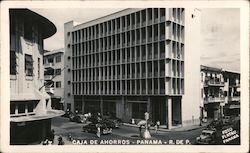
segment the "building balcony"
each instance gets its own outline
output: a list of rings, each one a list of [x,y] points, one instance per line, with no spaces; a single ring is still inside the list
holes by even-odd
[[[54,88],[52,87],[45,87],[45,91],[49,94],[54,94]]]
[[[223,97],[206,97],[208,98],[204,98],[204,102],[205,104],[212,103],[220,103],[225,101],[225,98]]]
[[[228,101],[240,101],[240,96],[232,96],[234,97],[230,97],[229,96]]]
[[[211,86],[217,86],[221,87],[225,85],[224,82],[216,81],[214,80],[210,80],[206,82],[206,85]]]
[[[52,63],[45,63],[44,66],[44,68],[51,68],[56,64]]]
[[[45,75],[44,78],[45,81],[48,81],[53,79],[53,75]]]

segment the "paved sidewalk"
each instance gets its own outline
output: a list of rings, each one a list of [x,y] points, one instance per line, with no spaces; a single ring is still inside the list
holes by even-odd
[[[202,123],[201,127],[200,125],[194,125],[182,127],[174,127],[171,129],[167,129],[166,126],[160,126],[158,130],[159,131],[167,132],[174,131],[190,131],[201,128],[205,127],[211,122],[205,122],[207,123]],[[138,128],[138,125],[134,124],[127,123],[123,123],[123,125],[127,126],[134,127]],[[150,127],[150,129],[154,129],[154,127]]]

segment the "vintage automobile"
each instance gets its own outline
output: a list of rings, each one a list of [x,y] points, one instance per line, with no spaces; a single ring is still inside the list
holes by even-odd
[[[87,121],[87,119],[84,115],[80,114],[72,114],[69,116],[69,120],[73,122],[82,123],[86,123]]]
[[[206,127],[212,129],[221,130],[222,129],[224,125],[223,126],[223,121],[221,120],[215,120],[213,121]]]
[[[217,135],[216,133],[216,129],[211,129],[211,128],[209,129],[204,129],[199,137],[196,138],[196,144],[215,144],[216,142]]]
[[[69,116],[73,114],[71,111],[67,110],[63,116],[62,114],[62,117],[66,117],[69,118]]]
[[[103,116],[102,121],[106,123],[109,127],[115,128],[119,128],[122,124],[122,120],[116,117],[112,116]]]
[[[83,132],[96,133],[97,133],[97,127],[100,127],[100,134],[104,135],[107,134],[111,134],[112,132],[112,128],[108,127],[107,126],[105,123],[90,123],[88,124],[83,126],[82,128]]]

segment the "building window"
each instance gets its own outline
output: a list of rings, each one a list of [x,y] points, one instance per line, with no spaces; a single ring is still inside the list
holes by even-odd
[[[68,85],[70,85],[71,81],[68,81]]]
[[[33,74],[33,60],[31,55],[29,55],[25,54],[25,70],[26,76],[32,76]]]
[[[24,23],[24,39],[31,41],[32,41],[32,22],[29,20],[25,20]]]
[[[33,103],[28,103],[27,106],[28,104],[27,108],[28,106],[28,112],[33,112],[34,108],[34,107]]]
[[[23,113],[25,113],[25,104],[24,103],[22,104],[18,104],[18,114]]]
[[[55,72],[56,75],[61,75],[61,69],[56,69]]]
[[[40,58],[38,58],[38,78],[40,78]]]
[[[15,114],[15,107],[16,105],[12,103],[10,106],[10,114]]]
[[[56,82],[56,88],[61,88],[61,81],[57,81],[59,82]]]
[[[62,62],[61,61],[61,56],[56,56],[56,63]]]
[[[16,75],[16,52],[12,50],[10,50],[10,74],[12,75]]]
[[[49,57],[51,58],[48,58],[48,63],[54,63],[54,61],[53,57]]]

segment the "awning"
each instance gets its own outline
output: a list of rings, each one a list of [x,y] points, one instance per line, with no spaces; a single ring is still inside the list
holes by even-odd
[[[230,104],[229,109],[240,109],[240,105],[231,105]]]

